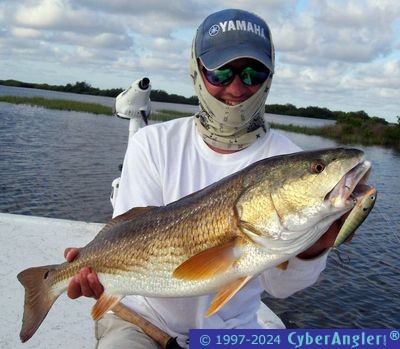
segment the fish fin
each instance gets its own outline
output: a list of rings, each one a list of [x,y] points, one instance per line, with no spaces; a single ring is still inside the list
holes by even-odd
[[[91,312],[93,320],[99,320],[104,314],[106,312],[109,310],[121,300],[122,296],[119,296],[108,294],[104,292],[102,294],[93,307]]]
[[[51,278],[51,273],[55,266],[49,265],[50,266],[35,267],[24,270],[16,276],[25,289],[25,295],[24,308],[21,331],[20,332],[20,338],[22,342],[25,342],[31,338],[37,330],[45,318],[51,307],[59,295],[52,294],[50,291],[51,283],[49,279]]]
[[[132,220],[158,207],[156,206],[148,206],[146,207],[136,207],[132,208],[124,213],[115,217],[111,220],[111,222],[120,221],[125,221]]]
[[[120,215],[115,217],[108,222],[99,232],[96,237],[97,239],[101,239],[102,237],[106,237],[111,229],[116,225],[120,223],[122,223],[126,221],[133,220],[141,216],[147,212],[151,211],[157,207],[158,206],[150,206],[146,207],[135,207]]]
[[[286,262],[283,262],[277,265],[276,268],[283,270],[286,270],[288,267],[289,261],[284,261]]]
[[[173,276],[180,279],[189,280],[196,280],[207,279],[224,272],[241,256],[241,250],[237,243],[238,239],[236,238],[227,243],[210,248],[195,255],[188,259],[177,267],[173,272]]]
[[[214,314],[234,296],[251,278],[251,276],[246,277],[242,277],[235,280],[222,288],[216,295],[212,301],[206,313],[206,318]]]

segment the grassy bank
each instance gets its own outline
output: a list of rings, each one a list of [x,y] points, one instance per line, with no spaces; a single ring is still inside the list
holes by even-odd
[[[8,96],[0,96],[0,102],[3,102],[15,104],[23,104],[51,109],[82,112],[86,112],[96,114],[113,115],[113,109],[114,108],[95,103],[82,102],[70,100],[58,99],[48,99],[40,97],[30,97]],[[180,112],[169,110],[160,110],[151,114],[151,119],[158,121],[167,121],[176,118],[190,115],[190,113]]]
[[[400,124],[392,125],[385,125],[368,121],[360,124],[354,125],[337,121],[337,124],[321,127],[309,127],[271,123],[271,127],[291,132],[300,133],[310,135],[314,135],[332,139],[337,141],[342,144],[351,144],[376,145],[390,147],[400,151]]]
[[[110,107],[94,103],[90,103],[70,100],[56,99],[48,99],[40,97],[30,97],[8,96],[0,96],[0,102],[4,102],[16,104],[24,104],[28,105],[60,110],[73,111],[86,112],[95,114],[99,114],[112,115],[112,108]]]
[[[390,124],[379,118],[370,118],[367,116],[361,115],[351,116],[345,115],[338,118],[336,124],[322,127],[309,127],[271,123],[272,128],[310,135],[314,135],[334,139],[343,144],[356,144],[371,145],[390,146],[400,151],[400,121],[396,124]],[[112,115],[114,110],[110,107],[99,104],[57,99],[47,99],[39,97],[0,96],[0,102],[4,102],[18,104],[24,104],[52,109],[72,111],[87,112],[97,114]],[[160,110],[151,114],[151,119],[158,121],[166,121],[180,117],[190,116],[190,112],[179,112],[171,110]]]
[[[188,112],[180,112],[171,110],[167,110],[163,109],[152,113],[150,118],[153,120],[163,122],[182,117],[186,117],[192,115],[192,113]]]

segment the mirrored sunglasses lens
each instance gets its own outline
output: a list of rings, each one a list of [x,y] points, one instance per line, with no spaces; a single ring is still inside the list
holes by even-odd
[[[217,86],[221,86],[226,84],[230,82],[231,81],[233,76],[233,71],[229,68],[225,68],[227,69],[219,69],[211,71],[205,70],[204,68],[205,75],[208,81],[212,84]]]
[[[243,83],[249,86],[253,85],[257,85],[262,83],[267,79],[269,75],[269,71],[259,71],[251,67],[245,67],[240,74],[240,77]]]

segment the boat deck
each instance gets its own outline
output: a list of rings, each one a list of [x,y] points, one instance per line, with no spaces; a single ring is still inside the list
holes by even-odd
[[[92,240],[104,224],[82,222],[76,221],[0,213],[0,230],[1,252],[0,287],[1,291],[0,304],[1,309],[0,322],[0,349],[41,349],[70,348],[91,349],[95,348],[94,324],[89,313],[95,300],[83,297],[76,300],[71,300],[64,294],[55,302],[45,320],[31,339],[25,343],[20,343],[19,334],[22,321],[24,297],[24,289],[16,277],[19,272],[29,267],[61,263],[65,261],[63,256],[64,248],[71,246],[81,247]],[[267,328],[284,328],[284,324],[272,312],[269,308],[262,306],[258,312],[258,319],[261,326]]]
[[[26,216],[0,213],[1,268],[0,276],[1,301],[0,330],[0,349],[25,349],[38,348],[43,349],[70,348],[93,349],[95,344],[93,333],[93,322],[90,316],[91,307],[95,301],[91,299],[70,300],[65,294],[61,295],[36,333],[28,342],[21,344],[19,337],[23,313],[24,289],[15,276],[22,270],[29,267],[50,264],[56,264],[64,261],[63,254],[65,247],[72,246],[82,246],[91,240],[104,224],[90,223],[48,218]]]

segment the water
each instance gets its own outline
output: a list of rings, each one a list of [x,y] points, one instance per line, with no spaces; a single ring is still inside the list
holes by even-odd
[[[114,98],[108,97],[77,94],[53,91],[5,86],[0,85],[0,95],[9,95],[29,97],[40,96],[38,97],[72,100],[103,104],[110,107],[114,106]],[[327,125],[336,123],[334,120],[328,120],[304,117],[295,117],[283,115],[270,114],[266,114],[267,120],[271,122],[283,124],[292,124],[300,126],[311,126],[315,127]],[[181,112],[187,112],[193,114],[198,111],[198,106],[159,102],[152,102],[152,111],[164,110],[173,110]]]
[[[128,120],[75,112],[53,111],[47,109],[0,103],[0,189],[1,193],[0,210],[5,212],[99,222],[105,222],[111,217],[112,211],[109,199],[112,180],[119,176],[118,164],[122,163],[126,147]]]
[[[40,108],[0,103],[0,211],[5,212],[97,222],[105,222],[111,217],[112,211],[109,197],[112,180],[119,176],[118,166],[122,161],[126,147],[128,122],[117,118],[73,112],[53,111]],[[378,198],[374,209],[355,236],[352,243],[339,248],[344,263],[332,252],[328,260],[328,267],[315,285],[285,300],[265,299],[270,307],[279,313],[284,313],[301,327],[312,328],[400,328],[400,260],[398,251],[400,244],[400,186],[397,179],[400,169],[400,155],[392,150],[379,147],[359,147],[366,152],[367,157],[374,165],[369,181],[378,188]],[[335,142],[323,138],[297,134],[285,133],[304,149],[312,149],[339,145]]]

